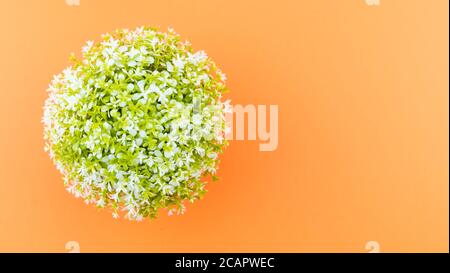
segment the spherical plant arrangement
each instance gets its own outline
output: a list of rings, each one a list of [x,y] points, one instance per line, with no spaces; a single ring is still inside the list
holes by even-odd
[[[218,167],[218,155],[227,144],[224,136],[226,127],[225,114],[230,108],[228,102],[222,102],[222,94],[226,91],[224,75],[203,51],[194,52],[189,42],[183,42],[173,30],[162,32],[152,28],[142,27],[135,30],[123,29],[104,35],[99,43],[90,42],[84,47],[81,58],[72,58],[73,65],[54,77],[48,89],[49,96],[45,103],[43,116],[45,148],[58,169],[64,177],[64,184],[69,192],[99,207],[112,208],[114,218],[123,210],[127,218],[134,220],[157,216],[159,208],[167,208],[170,214],[174,212],[183,213],[185,200],[192,202],[202,197],[205,192],[205,175],[214,175]]]

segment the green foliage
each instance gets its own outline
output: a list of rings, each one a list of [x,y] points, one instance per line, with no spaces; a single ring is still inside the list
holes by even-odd
[[[100,43],[88,42],[83,49],[83,56],[78,60],[73,56],[73,65],[54,77],[48,89],[49,96],[45,103],[43,120],[46,149],[62,174],[68,191],[99,207],[112,208],[114,217],[118,217],[118,212],[123,209],[129,219],[140,220],[146,217],[155,217],[159,208],[168,208],[180,212],[184,212],[183,201],[187,200],[193,202],[205,193],[203,176],[207,174],[215,175],[219,154],[227,143],[224,139],[225,122],[224,113],[227,103],[220,100],[225,88],[225,77],[207,55],[202,51],[195,52],[187,42],[181,42],[180,37],[171,30],[166,34],[155,29],[143,27],[135,30],[118,30],[111,34],[104,34]]]

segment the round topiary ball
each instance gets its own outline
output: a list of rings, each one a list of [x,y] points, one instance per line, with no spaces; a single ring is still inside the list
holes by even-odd
[[[141,220],[146,217],[155,217],[159,208],[168,208],[170,213],[184,211],[183,201],[188,200],[192,202],[201,197],[205,191],[204,175],[214,175],[218,162],[218,155],[227,143],[224,138],[225,124],[225,113],[229,108],[227,102],[222,102],[221,97],[226,88],[224,84],[225,77],[210,58],[202,51],[194,52],[189,43],[181,41],[179,36],[171,30],[165,33],[152,28],[142,27],[132,31],[125,29],[104,35],[99,43],[87,42],[80,59],[73,58],[73,65],[54,77],[48,89],[49,96],[45,103],[43,116],[45,148],[64,178],[64,183],[70,193],[98,206],[112,208],[114,218],[119,216],[120,211],[125,211],[126,217],[135,220]]]

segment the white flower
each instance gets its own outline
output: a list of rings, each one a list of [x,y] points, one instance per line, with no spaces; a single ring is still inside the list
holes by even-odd
[[[194,114],[192,117],[192,123],[195,125],[200,125],[202,122],[202,116],[199,114]]]
[[[92,47],[94,43],[93,41],[87,41],[86,46],[83,47],[82,50],[83,53],[87,53]]]
[[[145,156],[141,150],[138,154],[137,159],[140,165],[141,163],[142,165],[143,161],[147,158],[146,154]]]
[[[158,100],[161,104],[165,104],[169,101],[168,100],[167,96],[170,96],[173,92],[173,88],[168,88],[162,91],[159,89],[155,92],[159,94]]]
[[[107,168],[109,172],[116,172],[117,170],[117,166],[114,164],[109,164]]]
[[[200,62],[205,61],[207,58],[207,56],[205,52],[203,51],[199,51],[194,54],[188,53],[188,61],[193,64],[196,65]]]
[[[205,150],[204,149],[200,147],[196,147],[195,149],[200,156],[203,157],[204,157],[205,153]]]
[[[69,96],[65,98],[67,102],[67,108],[71,110],[74,110],[79,98],[77,97],[79,96]]]
[[[183,70],[185,65],[185,61],[184,61],[178,56],[177,58],[173,60],[173,63],[176,68],[180,70]]]
[[[151,159],[153,158],[148,158],[143,161],[150,167],[152,167],[154,163],[155,162]]]
[[[105,205],[105,200],[103,199],[98,199],[96,203],[98,207],[104,207]]]
[[[124,54],[129,57],[131,59],[133,59],[140,53],[136,48],[132,47],[129,51]]]
[[[117,182],[119,183],[116,183],[115,188],[116,193],[119,194],[121,192],[127,193],[127,189],[123,181],[123,179],[122,179]]]
[[[157,37],[153,37],[151,41],[150,42],[151,46],[154,47],[159,43],[159,39]]]
[[[166,63],[167,71],[172,72],[173,72],[174,67],[173,66],[170,62],[168,62]]]
[[[216,72],[221,80],[221,81],[225,82],[227,79],[226,75],[220,71],[218,71]]]
[[[135,93],[132,98],[134,99],[132,100],[140,100],[144,104],[146,103],[148,99],[148,95],[152,93],[157,93],[161,90],[155,85],[157,84],[152,83],[146,90],[145,87],[145,81],[142,80],[137,83],[138,87],[139,87],[140,93]]]
[[[126,45],[121,46],[119,48],[119,52],[122,53],[126,52],[128,50],[128,46]]]

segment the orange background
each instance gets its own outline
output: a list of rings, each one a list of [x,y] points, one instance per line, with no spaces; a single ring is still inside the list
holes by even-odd
[[[365,252],[366,241],[376,240],[383,252],[448,251],[449,247],[449,126],[448,0],[381,0],[381,6],[367,6],[363,0],[330,1],[326,0],[292,1],[228,1],[196,0],[145,1],[81,0],[79,7],[70,7],[62,0],[35,1],[23,0],[0,0],[0,28],[2,39],[0,46],[0,251],[40,251],[65,252],[66,241],[78,241],[82,252],[101,251],[174,252]],[[95,39],[101,34],[122,27],[133,28],[142,25],[157,26],[164,30],[170,25],[197,49],[204,49],[228,75],[231,92],[227,96],[235,104],[279,104],[279,146],[275,152],[258,152],[258,141],[233,141],[222,157],[219,182],[210,185],[204,199],[189,205],[186,215],[169,217],[162,211],[159,219],[140,223],[112,219],[110,212],[88,206],[65,191],[61,177],[43,149],[41,117],[48,84],[53,76],[67,66],[70,52],[79,53],[84,41]]]

